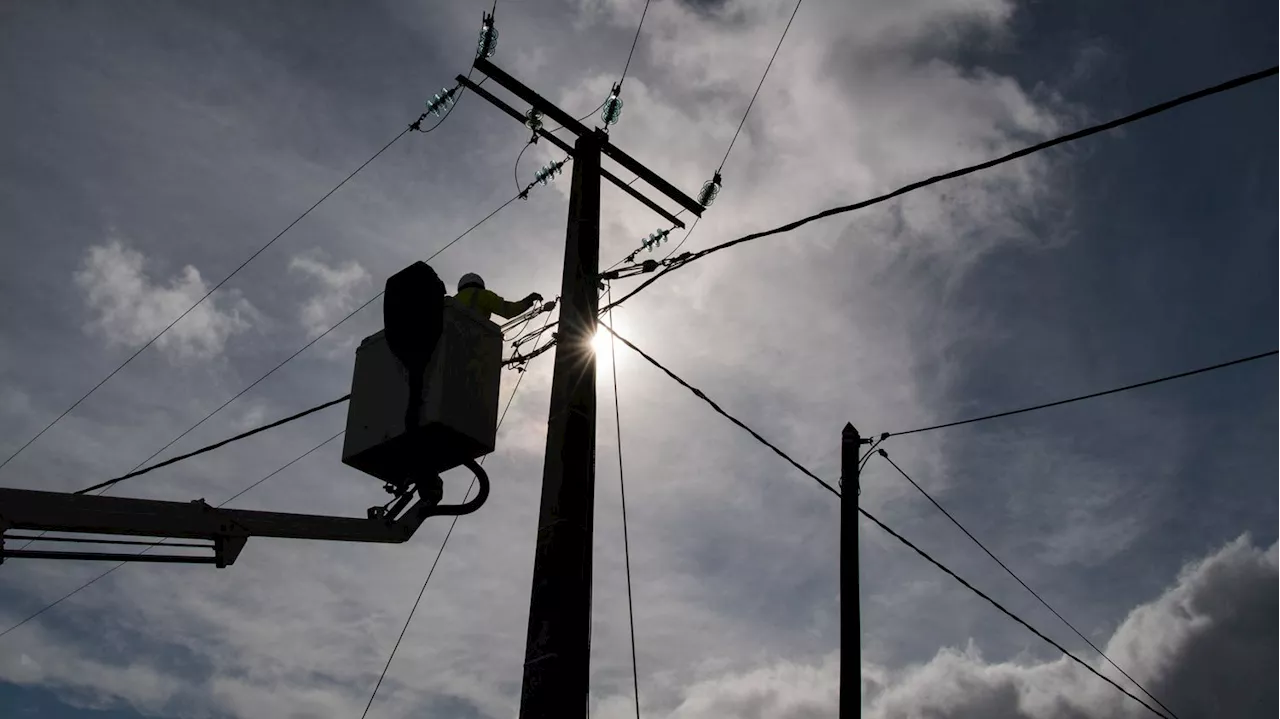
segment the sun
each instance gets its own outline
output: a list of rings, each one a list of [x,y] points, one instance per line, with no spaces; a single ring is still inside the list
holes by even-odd
[[[596,331],[592,338],[591,343],[593,353],[598,357],[607,356],[610,350],[610,337],[608,331],[601,327],[597,327]]]

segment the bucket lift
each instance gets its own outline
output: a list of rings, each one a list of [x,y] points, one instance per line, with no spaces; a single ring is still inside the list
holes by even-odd
[[[183,502],[0,488],[0,563],[9,558],[80,559],[211,564],[221,568],[233,564],[250,536],[338,541],[405,543],[428,517],[470,514],[483,505],[489,495],[489,478],[476,459],[494,450],[503,335],[496,324],[446,297],[444,285],[426,263],[417,262],[388,279],[384,301],[384,329],[366,338],[357,349],[342,458],[344,463],[381,481],[393,498],[388,505],[369,508],[365,518],[215,508],[200,500]],[[50,550],[8,547],[12,541],[142,546],[178,550],[166,554]],[[475,497],[460,504],[442,504],[443,484],[439,474],[460,466],[474,473],[479,489]],[[157,538],[200,541],[159,543]]]

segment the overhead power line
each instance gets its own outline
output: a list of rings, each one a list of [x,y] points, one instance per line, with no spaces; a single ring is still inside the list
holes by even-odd
[[[407,127],[397,135],[308,208],[219,282],[113,370],[34,436],[20,447],[0,464],[0,469],[5,466],[77,407],[173,327],[201,304],[252,261],[273,244],[361,171],[411,130]]]
[[[638,26],[622,73],[616,87],[620,91],[625,78],[641,32],[649,4],[649,0],[646,0]],[[594,115],[605,107],[609,101],[608,97],[601,104],[591,111],[576,120],[580,123],[583,122]],[[526,146],[536,143],[538,136],[536,131]],[[564,129],[564,125],[560,125],[547,132],[554,133]],[[519,158],[517,158],[516,164],[518,169]],[[516,186],[520,186],[517,178]]]
[[[613,340],[618,336],[610,330],[610,354],[615,404],[615,423],[619,470],[619,480],[624,547],[624,552],[630,637],[635,708],[636,719],[640,719],[640,708],[638,686],[638,667],[637,663],[633,598],[629,545],[629,536],[626,506],[620,410],[619,391],[617,377],[616,348]],[[611,295],[611,287],[606,291]],[[612,322],[612,313],[610,313],[610,322]]]
[[[650,0],[646,0],[643,8],[641,17],[623,70],[618,83],[619,88],[625,79],[631,61],[638,42],[650,2]]]
[[[995,600],[975,587],[859,506],[858,511],[896,539],[912,549],[973,592],[990,603],[1002,612],[1084,668],[1105,681],[1158,716],[1172,719],[1116,683],[1045,635]],[[683,380],[608,327],[604,325],[611,333],[652,364],[660,369],[675,381],[691,391],[719,413],[746,431],[755,439],[768,447],[799,470],[836,496],[841,496],[836,489],[790,457],[745,424],[729,415],[707,396]]]
[[[1011,416],[1119,393],[1226,368],[1274,356],[1280,354],[1280,350],[1269,351],[1213,365],[1110,389],[1013,410],[1006,411],[904,431],[887,433],[886,437],[907,435],[926,432]]]
[[[1142,691],[1148,697],[1158,704],[1172,719],[1178,719],[1177,715],[1114,661],[1054,608],[979,540],[896,463],[892,460],[883,448],[877,452],[905,479],[985,553],[1003,569],[1092,649]]]
[[[461,515],[455,515],[431,565],[409,614],[393,647],[362,714],[362,719],[367,716],[378,691],[385,677],[420,603],[425,591]],[[511,395],[498,420],[496,427],[500,428],[512,405],[524,376],[522,372],[512,389]],[[468,501],[476,482],[474,477],[464,497],[464,503]],[[480,464],[483,464],[488,455],[480,459]],[[548,322],[551,317],[548,313]]]
[[[743,127],[773,63],[803,1],[798,0],[761,78],[736,131],[727,149],[718,169],[717,174],[722,171],[725,163]]]
[[[618,306],[649,286],[665,275],[711,254],[748,242],[791,231],[816,220],[866,208],[938,183],[976,173],[1060,145],[1078,140],[1132,123],[1214,95],[1226,92],[1276,75],[1278,68],[1274,67],[1252,73],[1157,104],[1127,115],[1015,151],[991,160],[938,175],[906,185],[890,192],[852,204],[828,209],[772,229],[754,233],[693,253],[689,253],[664,261],[665,268],[610,305]]]
[[[871,514],[859,506],[858,512],[874,523],[880,528],[975,594],[1018,623],[1080,666],[1109,684],[1157,716],[1171,719],[1173,718],[1156,709],[1093,667],[1076,656],[1061,645],[1038,630],[994,599],[974,586]]]
[[[750,434],[754,438],[763,444],[800,471],[818,483],[834,495],[839,496],[840,492],[834,487],[811,472],[788,455],[742,422],[728,413],[699,389],[691,385],[625,338],[618,334],[607,324],[600,320],[599,324],[647,361],[663,372],[669,377],[707,403],[715,411]]]
[[[97,484],[79,490],[74,494],[84,494],[95,490],[108,488],[126,480],[214,450],[224,446],[253,436],[260,433],[300,419],[338,404],[348,401],[351,397],[350,393],[343,396],[281,419],[187,453]]]
[[[125,565],[128,562],[120,562],[89,580],[11,626],[0,632],[0,638],[22,626],[41,615]],[[254,482],[215,507],[221,508],[250,491],[321,448],[341,436],[345,432],[338,432],[272,472]],[[148,547],[138,554],[148,551],[153,547]],[[165,540],[160,540],[155,546],[163,544]]]
[[[766,78],[792,24],[803,0],[798,0],[755,90],[715,173],[711,182],[717,186],[715,192],[710,194],[706,204],[713,200],[718,193],[721,174],[729,156],[756,100]],[[688,241],[695,230],[701,218],[697,217],[680,240],[663,258],[664,262],[673,256]],[[633,262],[640,250],[638,248],[625,258],[614,264],[610,270],[625,262]],[[678,217],[686,211],[682,210],[675,216]],[[704,195],[700,193],[700,201]]]
[[[380,291],[373,296],[266,372],[174,438],[134,468],[128,476],[135,476],[134,472],[176,443],[265,380],[308,349],[382,296],[384,292]],[[516,200],[519,196],[513,196],[468,229],[432,254],[424,261],[429,262],[464,238]]]
[[[218,508],[222,508],[290,467],[345,434],[345,430],[336,433],[270,473],[250,484],[216,506]],[[11,626],[0,632],[0,638],[4,636],[41,615],[125,565],[128,562],[120,562],[109,569],[94,577]],[[348,399],[349,395],[304,412],[308,414]],[[500,425],[511,405],[510,399],[499,421]],[[515,390],[519,387],[520,379],[518,379],[512,394],[513,401]],[[164,540],[159,540],[154,546],[164,545]],[[468,497],[474,486],[474,480],[468,490]],[[252,432],[262,431],[270,427],[262,427]],[[144,553],[153,547],[148,547],[139,553]],[[458,517],[454,516],[453,524],[456,524]],[[450,526],[450,535],[453,530]],[[449,539],[447,534],[445,542]],[[211,448],[205,448],[205,452]],[[442,543],[441,552],[444,546]]]
[[[697,217],[694,220],[689,229],[681,240],[664,257],[664,261],[668,259],[678,251],[688,240],[696,228],[702,217]]]

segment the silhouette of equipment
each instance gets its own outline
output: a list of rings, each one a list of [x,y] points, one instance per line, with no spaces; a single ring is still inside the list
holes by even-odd
[[[384,303],[384,329],[366,338],[357,349],[342,457],[344,463],[381,481],[392,498],[386,505],[371,507],[364,518],[216,508],[201,500],[181,502],[19,489],[0,488],[0,563],[9,558],[78,559],[209,564],[222,568],[234,563],[250,536],[357,542],[401,543],[407,541],[428,517],[468,515],[483,506],[491,490],[488,476],[477,460],[495,447],[503,339],[499,326],[445,296],[445,285],[425,262],[416,262],[387,279]],[[442,473],[463,466],[475,475],[479,492],[463,504],[443,504]],[[90,551],[27,549],[32,542],[105,546],[146,545],[144,553],[127,553],[94,548]],[[6,540],[27,541],[19,549],[6,548]],[[202,541],[166,543],[168,539]]]

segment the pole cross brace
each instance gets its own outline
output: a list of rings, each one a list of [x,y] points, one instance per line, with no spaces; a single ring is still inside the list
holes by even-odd
[[[515,78],[484,58],[476,58],[473,67],[504,87],[529,105],[571,132],[580,137],[593,132],[576,119],[526,86]],[[601,152],[697,217],[701,217],[704,207],[694,199],[678,189],[625,152],[606,140],[599,145]],[[459,81],[470,89],[505,111],[500,101],[490,93],[478,91],[478,85],[460,76]],[[636,192],[628,192],[655,210],[655,205]],[[659,212],[679,227],[685,226],[674,217],[664,211]],[[627,183],[620,183],[603,169],[600,173],[621,187]],[[539,132],[545,137],[554,138],[550,133]],[[628,184],[624,189],[631,190]]]

